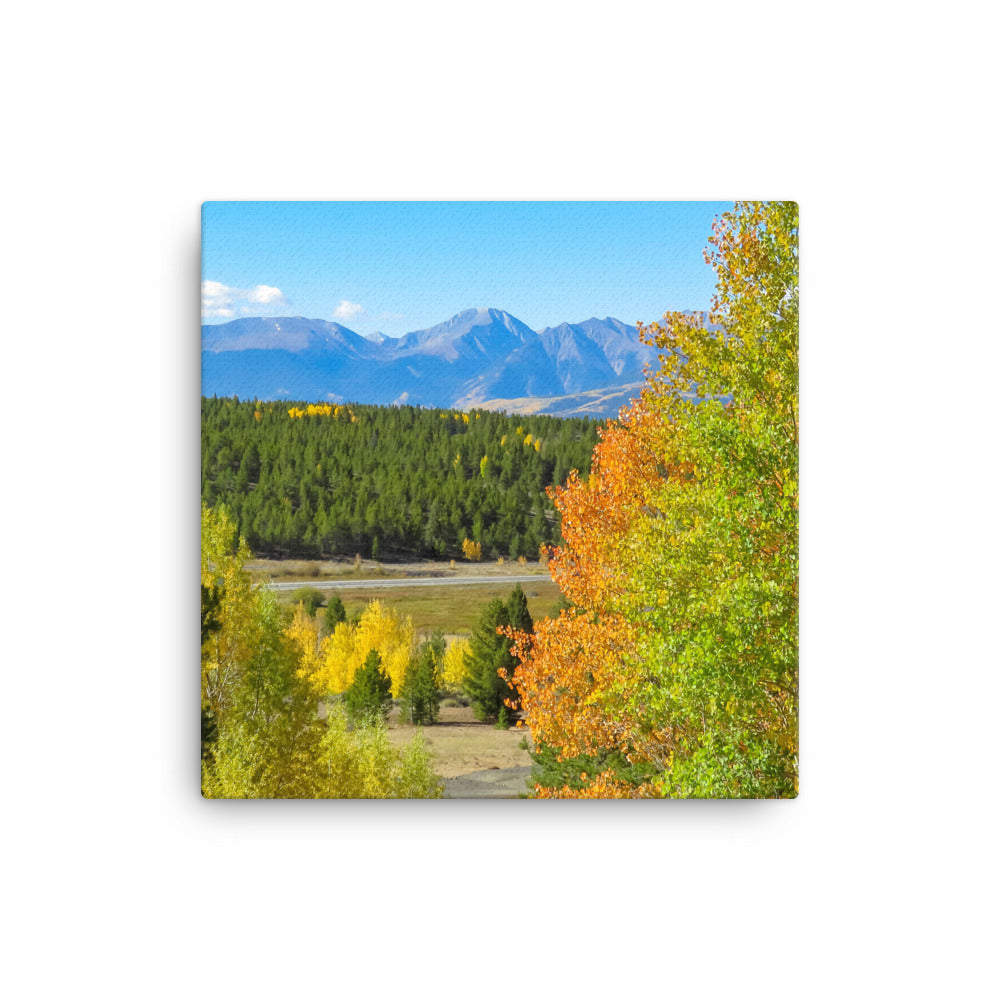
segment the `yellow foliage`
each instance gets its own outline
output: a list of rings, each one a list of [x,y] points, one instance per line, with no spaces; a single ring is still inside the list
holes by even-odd
[[[462,548],[465,558],[471,561],[480,561],[482,558],[481,544],[472,540],[467,538],[462,540]]]
[[[341,706],[334,706],[328,717],[327,730],[321,741],[320,763],[327,766],[321,769],[320,789],[315,797],[328,798],[440,798],[443,794],[443,783],[433,771],[429,749],[418,734],[404,747],[394,746],[384,725],[367,723],[350,727]]]
[[[303,660],[298,674],[307,678],[317,691],[335,694],[342,693],[350,686],[356,673],[372,650],[380,653],[382,670],[391,678],[393,696],[398,696],[414,645],[413,621],[408,617],[404,618],[374,599],[362,613],[359,623],[355,626],[347,622],[340,622],[333,632],[321,642],[315,662],[310,664]],[[303,639],[298,643],[303,649]]]
[[[297,654],[299,676],[312,676],[320,667],[319,650],[319,634],[317,620],[305,611],[304,605],[301,603],[296,606],[292,623],[285,629],[285,634],[292,642]]]
[[[461,688],[464,681],[466,666],[465,662],[466,654],[471,651],[471,642],[467,639],[454,639],[447,647],[441,664],[439,668],[439,677],[442,686],[448,688]]]
[[[261,595],[254,587],[243,566],[250,556],[249,550],[224,506],[214,511],[203,503],[201,511],[201,586],[207,588],[217,588],[221,596],[218,611],[218,628],[202,648],[202,705],[219,714],[228,707],[232,684],[261,642]]]
[[[328,416],[333,418],[337,418],[344,412],[346,408],[340,405],[324,404],[308,404],[305,410],[294,406],[288,410],[289,416],[293,419],[299,419],[305,416]],[[350,415],[352,422],[357,422],[352,411],[346,410]]]

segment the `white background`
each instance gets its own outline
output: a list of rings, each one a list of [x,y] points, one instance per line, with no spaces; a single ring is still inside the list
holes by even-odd
[[[979,5],[860,4],[713,3],[681,13],[636,3],[366,4],[363,11],[297,3],[22,5],[5,14],[3,191],[6,570],[3,751],[6,799],[4,980],[17,996],[283,996],[425,991],[488,996],[981,996],[995,983],[995,852],[996,578],[996,253],[993,59]],[[780,803],[205,803],[199,798],[196,748],[199,203],[215,199],[707,199],[740,197],[797,199],[802,211],[802,795]]]

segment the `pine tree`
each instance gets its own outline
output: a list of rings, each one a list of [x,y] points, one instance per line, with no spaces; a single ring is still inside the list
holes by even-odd
[[[336,594],[332,594],[328,601],[327,606],[324,612],[323,622],[325,627],[328,632],[332,632],[338,624],[347,620],[346,611],[340,596]]]
[[[475,716],[482,721],[493,722],[499,720],[504,709],[504,718],[509,720],[509,711],[505,701],[517,699],[516,693],[500,675],[501,670],[511,677],[517,662],[510,652],[511,640],[497,631],[510,626],[510,615],[507,604],[495,597],[485,609],[470,639],[470,649],[466,658],[466,675],[464,687],[472,702]]]
[[[507,606],[510,627],[518,631],[526,633],[532,633],[534,629],[533,619],[529,611],[527,601],[520,584],[516,584],[508,599]]]
[[[534,628],[534,623],[528,608],[527,601],[520,584],[516,584],[510,595],[506,606],[509,622],[509,628],[514,632],[527,635],[533,634]],[[511,712],[520,708],[520,696],[513,684],[513,669],[507,668],[506,680],[510,685],[510,693],[505,700],[511,704],[505,704],[498,714],[498,720],[508,720]],[[512,655],[512,659],[516,666],[517,660]]]
[[[375,716],[387,717],[391,703],[391,680],[381,668],[381,656],[376,650],[370,650],[362,666],[357,672],[351,685],[345,693],[344,700],[348,713],[353,721],[360,722]]]
[[[441,633],[437,631],[431,639],[422,643],[406,671],[401,692],[401,702],[402,716],[414,725],[431,724],[436,721],[440,703],[440,695],[437,665],[443,660],[445,649],[444,639]]]

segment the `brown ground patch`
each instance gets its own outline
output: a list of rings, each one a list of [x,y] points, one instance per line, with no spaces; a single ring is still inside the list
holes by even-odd
[[[526,738],[531,747],[530,730],[513,728],[505,731],[475,720],[471,707],[442,707],[437,722],[433,725],[422,727],[421,732],[433,755],[435,771],[446,779],[473,772],[496,768],[503,769],[532,765],[528,751],[518,745]],[[416,731],[414,727],[399,724],[395,711],[389,722],[389,736],[396,745],[408,743]]]

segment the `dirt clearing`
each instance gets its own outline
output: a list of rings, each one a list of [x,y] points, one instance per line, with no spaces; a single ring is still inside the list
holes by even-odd
[[[520,746],[525,739],[531,747],[530,732],[526,729],[496,729],[492,725],[475,720],[471,707],[441,707],[437,723],[422,728],[421,732],[433,755],[435,771],[445,778],[453,778],[485,770],[531,767],[532,761],[527,750]],[[395,712],[389,722],[389,736],[398,745],[411,741],[416,730],[413,726],[399,725]]]

